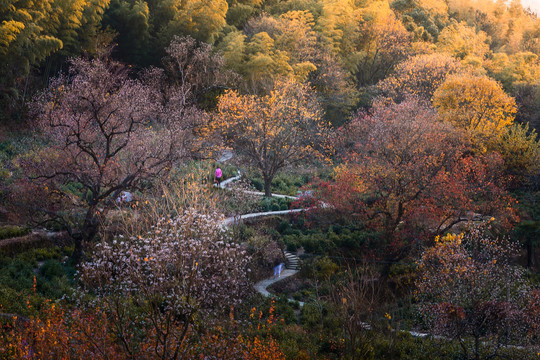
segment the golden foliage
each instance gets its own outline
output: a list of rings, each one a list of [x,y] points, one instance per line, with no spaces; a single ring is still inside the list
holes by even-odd
[[[471,56],[482,58],[486,55],[489,50],[489,39],[484,31],[477,31],[463,22],[459,23],[448,26],[442,30],[439,36],[437,46],[439,51],[444,52],[461,59]]]
[[[260,169],[263,173],[265,180],[271,179],[282,167],[313,158],[323,160],[327,159],[325,154],[330,149],[327,141],[329,129],[329,125],[322,117],[322,111],[319,104],[312,91],[307,85],[300,84],[290,78],[276,81],[274,88],[269,94],[264,96],[252,95],[242,95],[235,91],[228,91],[219,98],[218,108],[212,124],[205,132],[205,136],[218,133],[224,138],[226,145],[231,147],[250,164]]]
[[[501,154],[505,162],[505,166],[508,173],[518,177],[532,175],[540,170],[540,143],[538,140],[536,130],[529,130],[529,125],[514,124],[506,128],[498,140],[493,146],[494,150]]]
[[[501,135],[505,128],[512,124],[517,110],[514,98],[506,94],[499,83],[485,76],[455,75],[448,78],[437,90],[434,95],[433,104],[437,110],[441,119],[467,131],[476,144],[485,150],[485,144]]]

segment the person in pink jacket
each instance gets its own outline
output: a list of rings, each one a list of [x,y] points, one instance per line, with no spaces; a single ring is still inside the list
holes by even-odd
[[[217,184],[220,185],[222,178],[222,170],[218,167],[215,172],[215,176]]]

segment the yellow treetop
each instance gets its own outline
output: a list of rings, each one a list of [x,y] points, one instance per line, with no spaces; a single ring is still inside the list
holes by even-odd
[[[271,180],[278,170],[288,165],[312,158],[325,159],[325,154],[329,147],[326,142],[329,129],[329,125],[322,117],[322,110],[312,91],[308,86],[295,82],[293,78],[276,81],[274,89],[264,96],[252,95],[242,95],[235,91],[228,91],[219,98],[218,110],[211,127],[213,132],[221,135],[227,145],[235,149],[236,153],[248,163],[260,169],[265,180]]]
[[[505,128],[513,124],[515,114],[517,110],[514,98],[506,94],[499,83],[485,76],[455,75],[448,78],[436,91],[433,99],[433,103],[443,121],[447,121],[460,128],[467,130],[473,140],[480,141],[480,146],[500,136]]]

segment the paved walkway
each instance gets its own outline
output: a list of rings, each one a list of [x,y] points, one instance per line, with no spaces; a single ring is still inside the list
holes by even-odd
[[[294,269],[286,269],[282,272],[280,277],[273,277],[260,281],[254,285],[254,289],[266,297],[273,297],[274,295],[267,291],[267,287],[275,283],[298,273],[298,258],[292,254],[286,253],[287,263],[291,263],[291,258],[294,258],[293,265]],[[294,209],[290,210],[274,211],[244,214],[239,216],[225,218],[222,222],[222,226],[229,226],[236,223],[241,220],[266,216],[283,215],[305,211],[305,209]],[[238,180],[242,177],[240,171],[238,171],[236,176],[225,180],[218,184],[213,185],[227,190],[227,186],[233,182]],[[278,194],[272,194],[273,197],[282,198],[286,198],[296,200],[298,197]],[[231,152],[222,154],[224,155],[218,161],[226,161],[233,157]],[[264,196],[263,192],[244,190],[245,193],[253,195]],[[305,304],[299,301],[300,307],[301,307]],[[297,302],[292,299],[287,299],[292,302]]]
[[[286,269],[282,272],[280,277],[273,277],[257,282],[254,286],[255,290],[266,297],[274,297],[275,295],[267,291],[267,289],[270,285],[294,275],[299,271],[296,269]],[[284,215],[304,211],[307,209],[291,209],[293,210],[275,211],[256,213],[244,214],[238,217],[230,217],[223,220],[223,226],[229,226],[239,220],[243,219],[277,215]],[[413,331],[400,330],[400,331],[409,333],[414,337],[418,337],[422,338],[431,336],[435,339],[442,339],[447,340],[448,338],[431,334]],[[228,179],[218,185],[225,190],[227,185],[242,178],[239,170],[238,175]],[[222,155],[219,161],[226,161],[233,157],[232,152],[228,151]],[[272,194],[273,197],[284,198],[289,198],[295,200],[299,197],[277,194]],[[263,192],[252,191],[246,190],[245,192],[249,194],[264,196]],[[362,321],[361,326],[368,330],[371,329],[371,325]],[[295,299],[287,298],[291,302],[298,302],[301,308],[304,306],[304,302],[293,300]],[[285,252],[285,253],[296,257],[295,266],[298,260],[296,256]],[[327,207],[327,203],[322,203],[322,207]],[[508,347],[521,348],[523,347],[514,346],[511,345]],[[288,262],[292,261],[286,256],[288,261]]]
[[[277,282],[294,275],[299,271],[297,270],[286,269],[282,271],[282,272],[280,277],[273,277],[260,281],[254,285],[255,290],[261,294],[266,297],[274,297],[275,295],[267,291],[267,287]],[[303,307],[304,303],[298,300],[300,307]],[[292,302],[297,302],[292,299],[287,299]]]
[[[267,216],[281,215],[285,215],[305,211],[305,209],[290,209],[292,210],[271,211],[267,212],[251,213],[240,215],[241,216],[231,217],[225,218],[223,221],[223,225],[227,226],[238,223],[241,220],[252,218]]]

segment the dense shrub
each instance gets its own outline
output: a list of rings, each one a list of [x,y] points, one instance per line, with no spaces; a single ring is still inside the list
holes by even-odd
[[[308,173],[299,174],[291,173],[282,173],[277,175],[276,175],[271,184],[271,189],[272,193],[296,196],[297,195],[297,191],[305,185],[314,178],[316,174],[313,175]],[[252,174],[247,174],[248,177],[254,187],[259,191],[264,191],[264,182],[260,175]]]
[[[292,201],[291,199],[281,198],[277,198],[273,197],[271,198],[265,197],[261,199],[260,203],[260,207],[261,211],[265,212],[270,211],[278,211],[287,210],[290,208]]]
[[[320,230],[311,230],[303,232],[282,226],[283,239],[288,251],[296,251],[299,247],[303,247],[306,252],[322,255],[329,254],[341,254],[345,252],[351,255],[358,253],[362,250],[374,250],[379,242],[379,234],[361,229],[354,229],[338,227],[331,227],[328,231],[324,232]]]
[[[8,225],[0,227],[0,240],[5,239],[16,237],[18,237],[26,235],[30,233],[30,229],[29,228],[10,225]]]
[[[62,249],[54,247],[50,248],[33,249],[22,253],[14,257],[0,256],[0,303],[2,311],[21,314],[27,314],[29,310],[26,306],[26,301],[30,301],[36,308],[46,299],[57,299],[70,292],[74,285],[75,269],[69,264],[63,264],[59,261],[65,256],[73,251],[73,247]]]

